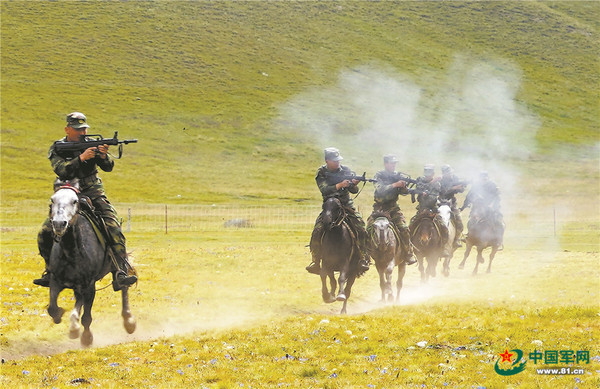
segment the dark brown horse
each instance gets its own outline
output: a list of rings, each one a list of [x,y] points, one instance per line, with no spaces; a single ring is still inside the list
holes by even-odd
[[[436,265],[442,254],[443,249],[442,238],[438,227],[434,221],[436,213],[429,209],[425,209],[415,216],[409,227],[411,235],[411,241],[415,248],[415,254],[419,263],[419,270],[421,274],[421,282],[426,283],[430,277],[436,277]],[[424,258],[427,260],[427,269],[425,270],[423,263]]]
[[[369,253],[375,263],[379,276],[382,302],[391,302],[394,298],[391,284],[392,280],[394,267],[398,265],[398,276],[396,284],[396,302],[399,302],[400,292],[403,284],[403,280],[406,270],[406,265],[404,261],[398,261],[399,252],[399,240],[394,231],[393,226],[387,217],[381,216],[376,218],[372,225],[368,229],[369,241]]]
[[[324,302],[329,303],[340,301],[344,303],[340,313],[346,313],[347,302],[350,296],[352,287],[357,277],[361,275],[357,268],[360,255],[357,245],[356,233],[351,229],[347,220],[346,211],[339,200],[332,196],[323,203],[322,219],[325,229],[321,245],[322,262],[320,274],[322,286],[322,297]],[[337,283],[333,272],[339,272],[339,277]],[[330,290],[327,286],[328,277],[330,282]],[[336,290],[339,284],[339,290],[336,297]]]
[[[504,224],[497,219],[491,209],[473,209],[470,215],[468,223],[468,233],[466,239],[466,250],[462,261],[459,265],[459,269],[463,269],[466,261],[473,246],[477,247],[477,259],[475,267],[472,274],[476,276],[479,264],[485,262],[482,252],[486,248],[491,247],[491,252],[489,258],[489,264],[487,269],[487,273],[491,273],[491,268],[492,262],[503,240],[504,228]]]
[[[80,336],[80,330],[79,321],[82,308],[83,312],[81,319],[84,329],[80,339],[81,344],[86,347],[91,345],[93,341],[93,336],[90,330],[92,319],[91,312],[96,292],[95,283],[109,273],[113,267],[106,245],[101,242],[90,220],[80,212],[77,181],[68,184],[59,185],[51,199],[51,212],[50,216],[54,232],[54,243],[51,251],[49,263],[50,283],[50,300],[48,312],[56,324],[61,322],[65,310],[57,305],[57,297],[63,289],[68,288],[73,290],[76,302],[70,316],[71,323],[69,336],[74,339]],[[127,333],[134,333],[136,326],[136,322],[129,309],[128,288],[122,288],[122,315]]]

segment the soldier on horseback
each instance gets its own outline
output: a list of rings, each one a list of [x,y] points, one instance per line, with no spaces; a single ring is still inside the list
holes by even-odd
[[[384,170],[378,171],[374,177],[376,181],[375,186],[373,210],[367,221],[367,233],[371,230],[375,220],[382,215],[386,217],[392,222],[396,234],[399,238],[401,246],[399,252],[402,261],[409,265],[418,262],[413,253],[413,249],[410,240],[410,233],[404,216],[397,202],[399,195],[406,195],[410,193],[407,187],[406,176],[396,172],[395,169],[398,160],[395,155],[390,154],[384,156]]]
[[[467,185],[465,181],[461,181],[454,173],[453,169],[448,165],[446,164],[442,166],[442,177],[440,181],[441,187],[440,200],[448,202],[452,213],[452,220],[456,229],[456,232],[453,244],[455,248],[461,247],[460,240],[464,226],[461,218],[460,211],[457,207],[457,200],[455,194],[464,192],[466,185]]]
[[[490,216],[500,228],[503,236],[504,228],[503,216],[500,210],[500,191],[497,185],[489,179],[489,175],[487,171],[481,171],[478,178],[473,184],[460,209],[461,211],[472,205],[472,215]],[[501,242],[498,250],[502,250],[503,246]]]
[[[331,197],[335,197],[339,199],[347,214],[350,227],[356,235],[358,249],[360,252],[359,270],[364,271],[369,270],[369,260],[366,249],[366,235],[365,224],[359,212],[355,209],[353,201],[350,197],[350,193],[354,194],[358,193],[358,180],[348,178],[356,175],[349,167],[340,164],[342,157],[336,148],[331,147],[324,150],[325,164],[318,169],[315,179],[324,201]],[[325,227],[322,221],[322,212],[316,220],[310,242],[310,247],[312,258],[311,264],[305,268],[309,273],[316,274],[320,274],[321,251],[321,240],[325,231]]]
[[[125,245],[125,240],[116,211],[107,199],[102,182],[97,176],[98,168],[106,172],[111,172],[114,166],[114,161],[108,153],[108,144],[89,148],[82,152],[78,151],[64,151],[58,152],[54,143],[49,150],[48,157],[54,171],[61,181],[79,179],[80,193],[90,199],[96,213],[99,213],[106,227],[110,244],[118,267],[114,275],[113,288],[118,290],[137,282],[136,274],[129,274],[129,270],[133,269],[128,260]],[[52,222],[47,218],[38,235],[38,246],[40,254],[44,259],[46,267],[42,277],[34,280],[34,284],[45,287],[49,287],[50,277],[48,270],[50,255],[54,240]],[[60,142],[76,142],[86,137],[88,126],[85,115],[79,112],[74,112],[67,115],[67,123],[65,128],[66,136]]]
[[[416,208],[418,212],[411,219],[409,230],[414,230],[414,227],[421,217],[425,217],[431,214],[434,215],[433,220],[439,231],[442,239],[442,247],[444,247],[444,251],[443,255],[450,255],[446,251],[446,242],[448,241],[449,233],[447,228],[438,212],[438,204],[441,187],[440,179],[434,176],[434,165],[427,163],[424,167],[424,174],[416,179],[416,187],[408,191],[414,194],[418,194],[417,198],[418,204]]]

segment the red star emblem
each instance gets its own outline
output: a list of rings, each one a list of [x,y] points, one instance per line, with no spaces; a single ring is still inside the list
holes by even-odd
[[[497,354],[500,355],[502,357],[502,361],[500,362],[512,362],[511,359],[511,358],[514,354],[513,353],[509,353],[507,349],[505,349],[505,353],[501,354]]]

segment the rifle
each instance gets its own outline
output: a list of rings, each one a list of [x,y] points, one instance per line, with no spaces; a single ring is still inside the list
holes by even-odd
[[[413,179],[408,175],[404,173],[400,172],[396,172],[394,175],[394,179],[397,181],[401,181],[400,180],[407,182],[409,185],[406,187],[410,187],[409,188],[416,185],[417,184],[417,180]]]
[[[370,182],[374,183],[378,181],[374,180],[376,179],[366,178],[366,171],[365,173],[364,171],[362,176],[358,176],[355,174],[344,176],[342,177],[342,181],[345,180],[351,180],[349,181],[355,180],[363,182]]]
[[[137,139],[118,140],[118,131],[115,131],[113,138],[104,138],[100,135],[96,134],[90,135],[86,135],[87,138],[93,138],[91,139],[86,139],[76,142],[55,141],[55,145],[56,153],[78,151],[83,151],[91,147],[97,147],[101,145],[119,145],[119,156],[114,158],[120,159],[122,155],[122,150],[123,144],[138,143]]]

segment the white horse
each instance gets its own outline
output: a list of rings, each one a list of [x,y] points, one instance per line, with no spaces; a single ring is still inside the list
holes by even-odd
[[[452,259],[455,248],[453,243],[455,238],[456,232],[455,226],[452,222],[452,212],[450,207],[447,203],[443,203],[438,207],[438,211],[442,219],[448,230],[448,239],[444,247],[443,253],[448,253],[448,255],[441,254],[444,259],[443,264],[443,268],[442,272],[446,277],[449,276],[450,260]]]

